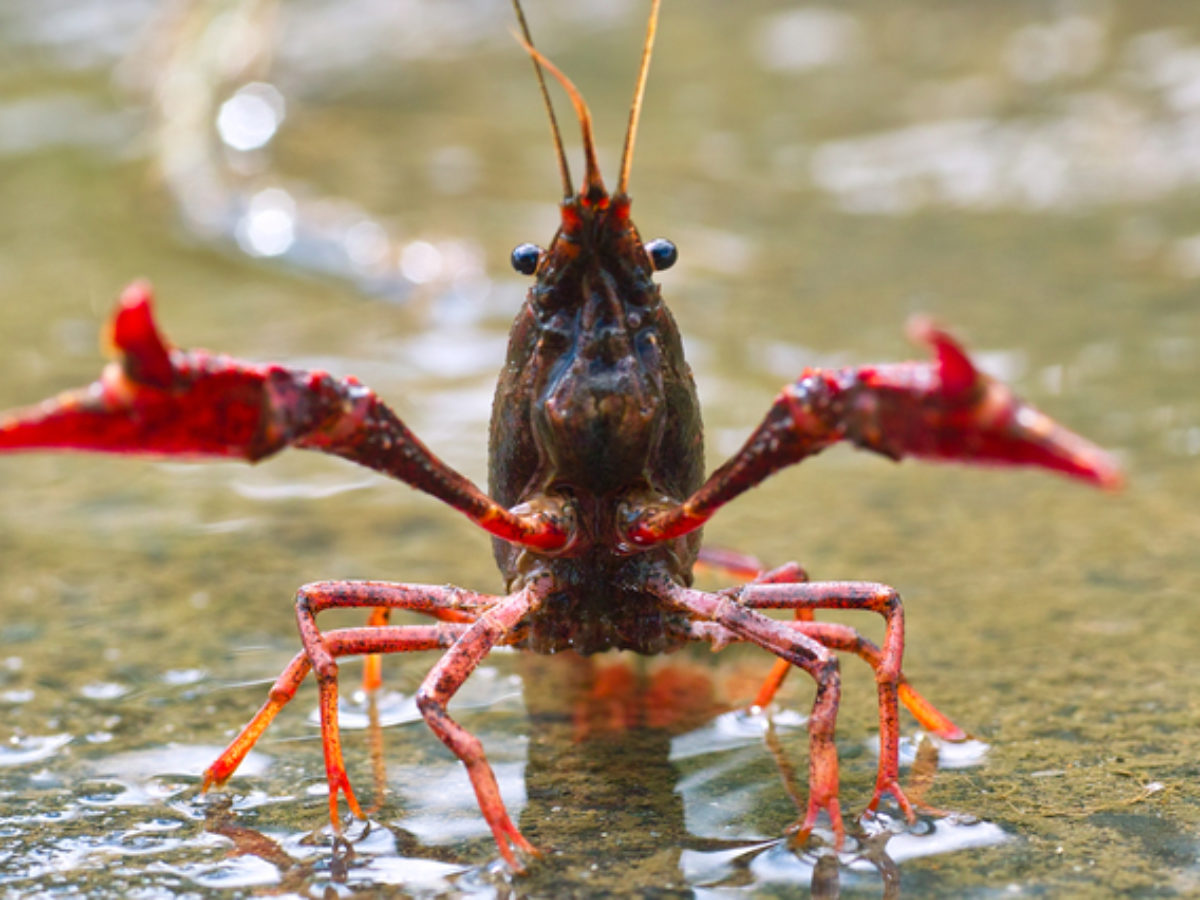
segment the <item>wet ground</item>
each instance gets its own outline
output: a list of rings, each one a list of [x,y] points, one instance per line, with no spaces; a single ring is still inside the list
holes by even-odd
[[[660,279],[684,332],[706,410],[711,464],[735,450],[780,386],[804,367],[910,358],[903,323],[915,311],[935,314],[1036,405],[1121,455],[1130,484],[1115,496],[1042,474],[889,463],[841,448],[778,476],[726,509],[707,530],[708,541],[777,563],[799,558],[816,577],[886,580],[906,597],[909,678],[977,739],[905,770],[928,804],[952,815],[870,823],[839,861],[821,847],[795,854],[778,838],[798,814],[785,775],[805,768],[803,723],[811,686],[794,676],[767,717],[742,712],[770,663],[753,652],[685,653],[658,660],[491,657],[452,707],[488,749],[514,818],[548,857],[516,883],[505,878],[460,768],[416,716],[410,697],[432,658],[388,659],[381,708],[387,789],[377,797],[364,702],[349,696],[344,714],[351,778],[379,807],[337,847],[328,833],[314,693],[301,692],[223,793],[199,796],[199,774],[254,709],[297,646],[289,600],[298,584],[323,578],[378,578],[499,589],[486,538],[430,499],[344,464],[295,452],[256,467],[40,455],[0,459],[0,893],[8,897],[600,895],[614,891],[652,896],[1173,897],[1200,892],[1200,490],[1200,280],[1200,11],[1172,2],[958,4],[929,1],[894,4],[666,3],[631,188],[642,234],[673,238],[681,261]],[[507,265],[511,247],[551,236],[559,183],[528,63],[508,35],[510,13],[502,2],[288,3],[268,28],[266,4],[193,4],[169,20],[155,2],[53,2],[0,8],[0,409],[92,380],[103,358],[96,340],[120,286],[137,275],[153,279],[165,328],[178,343],[362,376],[448,461],[481,481],[490,395],[508,324],[526,285]],[[578,81],[596,113],[602,165],[614,171],[643,27],[642,3],[541,3],[528,10],[540,45]],[[856,812],[871,795],[875,713],[871,677],[848,660],[839,736],[844,804]],[[921,735],[904,721],[911,754]]]

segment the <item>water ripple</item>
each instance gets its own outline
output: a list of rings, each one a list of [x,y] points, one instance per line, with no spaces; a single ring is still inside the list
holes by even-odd
[[[13,767],[41,761],[54,756],[57,751],[71,742],[72,735],[64,733],[54,735],[38,736],[30,735],[12,738],[8,743],[0,746],[0,767]]]

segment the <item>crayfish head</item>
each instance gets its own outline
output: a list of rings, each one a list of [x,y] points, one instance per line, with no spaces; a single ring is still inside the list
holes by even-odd
[[[669,396],[681,381],[691,386],[677,329],[653,280],[654,264],[629,216],[628,198],[582,195],[562,204],[563,222],[542,263],[526,305],[539,335],[525,364],[538,374],[533,385],[538,401],[531,410],[532,424],[542,457],[555,478],[597,492],[609,492],[629,484],[646,484],[670,415],[677,412]]]
[[[601,506],[614,505],[626,491],[647,489],[680,499],[697,486],[703,472],[698,402],[677,326],[663,299],[653,273],[674,261],[674,247],[665,241],[643,242],[631,218],[629,197],[595,190],[583,192],[561,203],[562,222],[549,248],[539,253],[534,282],[511,332],[507,362],[495,397],[491,441],[493,491],[500,502],[527,500],[529,492],[560,487],[574,495],[599,497]]]
[[[590,112],[577,88],[534,47],[518,5],[524,45],[534,62],[551,123],[564,190],[559,228],[546,250],[524,243],[513,252],[513,268],[536,279],[511,331],[507,361],[496,392],[490,438],[490,484],[494,498],[509,506],[543,492],[563,491],[579,499],[581,507],[615,509],[625,495],[640,491],[682,498],[700,484],[703,459],[698,402],[676,325],[652,276],[675,262],[675,246],[663,240],[644,243],[631,219],[627,183],[659,6],[653,3],[616,192],[608,193],[597,164]],[[573,187],[561,139],[545,87],[543,69],[559,81],[572,102],[582,130],[586,174],[578,191]]]

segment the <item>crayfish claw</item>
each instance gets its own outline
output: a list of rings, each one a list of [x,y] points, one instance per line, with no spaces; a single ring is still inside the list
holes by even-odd
[[[170,349],[162,337],[153,316],[153,292],[149,282],[137,281],[129,285],[121,294],[117,310],[110,324],[109,336],[112,344],[121,355],[121,363],[126,375],[135,382],[161,389],[170,389],[175,381],[175,373],[170,357]]]

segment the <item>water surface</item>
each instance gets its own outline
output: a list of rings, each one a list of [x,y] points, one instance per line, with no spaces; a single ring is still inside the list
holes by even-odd
[[[434,501],[341,462],[296,453],[253,467],[44,455],[0,459],[0,888],[6,896],[289,896],[643,892],[663,896],[1186,896],[1200,889],[1200,684],[1197,343],[1200,338],[1200,14],[1177,2],[959,4],[912,0],[900,4],[667,3],[631,188],[642,234],[673,238],[681,261],[660,280],[684,332],[705,408],[711,464],[735,450],[782,384],[804,368],[919,357],[902,335],[911,313],[933,313],[1032,402],[1121,455],[1130,486],[1111,496],[1048,475],[891,463],[841,448],[776,477],[717,516],[707,540],[777,563],[797,558],[817,577],[886,580],[906,597],[909,678],[976,738],[966,754],[945,747],[924,801],[953,815],[871,825],[843,856],[793,852],[779,838],[798,815],[785,775],[806,768],[803,721],[812,689],[793,676],[768,718],[742,712],[770,663],[754,652],[686,653],[662,660],[492,657],[455,701],[460,720],[484,741],[515,819],[548,858],[515,885],[503,874],[460,767],[417,718],[410,697],[432,658],[388,660],[382,708],[387,788],[369,824],[330,844],[313,692],[301,692],[223,794],[198,795],[199,774],[256,706],[297,645],[289,602],[298,584],[325,578],[379,578],[499,590],[487,539]],[[449,462],[482,481],[488,406],[507,327],[527,284],[507,266],[512,246],[551,237],[558,181],[528,62],[511,41],[504,3],[288,3],[271,25],[252,4],[200,4],[171,20],[155,2],[59,0],[0,11],[0,408],[24,404],[94,378],[103,357],[96,340],[120,286],[137,275],[153,279],[165,328],[178,343],[362,376]],[[596,113],[602,166],[615,168],[643,25],[641,4],[540,3],[528,9],[540,44],[577,80]],[[875,713],[870,675],[848,660],[839,730],[844,804],[856,813],[871,795]],[[364,706],[351,695],[345,712],[349,771],[364,798],[375,798]],[[244,46],[240,69],[211,47]],[[904,721],[913,756],[921,735]]]

